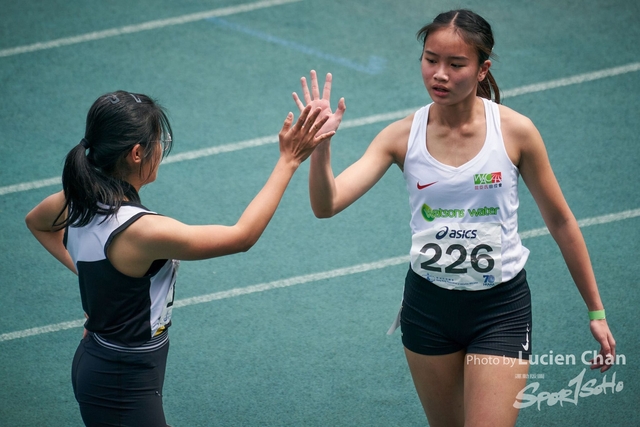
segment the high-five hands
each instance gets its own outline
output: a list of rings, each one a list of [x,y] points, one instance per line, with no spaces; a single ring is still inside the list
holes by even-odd
[[[329,132],[337,130],[342,120],[343,115],[346,109],[344,98],[340,98],[337,109],[334,113],[331,109],[330,100],[332,79],[332,75],[327,73],[323,90],[322,97],[320,95],[317,76],[315,70],[310,70],[311,82],[311,93],[309,90],[306,78],[302,76],[301,81],[303,100],[300,99],[297,93],[293,92],[293,98],[301,112],[304,110],[305,106],[311,105],[314,108],[321,108],[321,116],[328,116],[328,120],[324,123],[323,127],[319,130],[319,134],[323,134]]]
[[[330,117],[322,114],[322,108],[309,106],[302,108],[300,116],[295,124],[293,124],[294,115],[290,112],[287,116],[279,135],[280,150],[281,155],[300,164],[309,157],[317,145],[333,136],[336,131],[322,131],[323,127]]]

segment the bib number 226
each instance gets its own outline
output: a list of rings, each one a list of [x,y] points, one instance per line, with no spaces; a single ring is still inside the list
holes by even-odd
[[[470,262],[472,268],[479,273],[486,273],[492,270],[495,264],[494,259],[488,254],[493,251],[492,247],[486,244],[479,244],[471,249]],[[444,273],[461,274],[467,273],[468,268],[462,266],[467,259],[468,252],[466,248],[459,244],[451,244],[445,251],[447,255],[452,256],[453,260],[451,264],[444,266]],[[420,264],[421,268],[425,270],[437,272],[442,272],[442,268],[437,265],[443,255],[443,249],[438,243],[426,243],[420,251],[426,256],[428,251],[433,250],[433,256]]]

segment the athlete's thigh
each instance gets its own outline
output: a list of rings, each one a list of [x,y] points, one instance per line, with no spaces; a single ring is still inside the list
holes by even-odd
[[[464,351],[443,355],[424,355],[413,352],[405,347],[405,353],[417,393],[421,402],[428,420],[431,427],[462,427],[464,423],[463,393],[464,389]]]
[[[527,360],[498,356],[479,354],[467,354],[465,358],[464,376],[465,380],[464,398],[465,418],[465,427],[509,427],[514,426],[518,415],[518,409],[513,406],[517,395],[526,385],[526,378],[529,366]]]

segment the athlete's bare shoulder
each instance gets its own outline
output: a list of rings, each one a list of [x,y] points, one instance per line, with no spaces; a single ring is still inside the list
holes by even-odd
[[[526,116],[504,105],[499,105],[501,124],[503,132],[506,130],[510,132],[525,135],[535,129],[533,122]]]
[[[531,120],[524,115],[504,105],[499,105],[501,128],[506,150],[513,163],[518,166],[523,151],[535,148],[535,145],[543,144],[539,132]]]

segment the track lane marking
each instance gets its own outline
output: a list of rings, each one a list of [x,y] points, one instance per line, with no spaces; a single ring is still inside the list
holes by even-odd
[[[142,23],[99,31],[42,42],[5,49],[0,50],[0,57],[7,57],[37,51],[50,49],[123,35],[184,24],[216,17],[227,16],[240,13],[247,12],[279,5],[287,4],[302,1],[300,0],[265,0],[258,2],[216,9],[164,19],[150,21]]]

